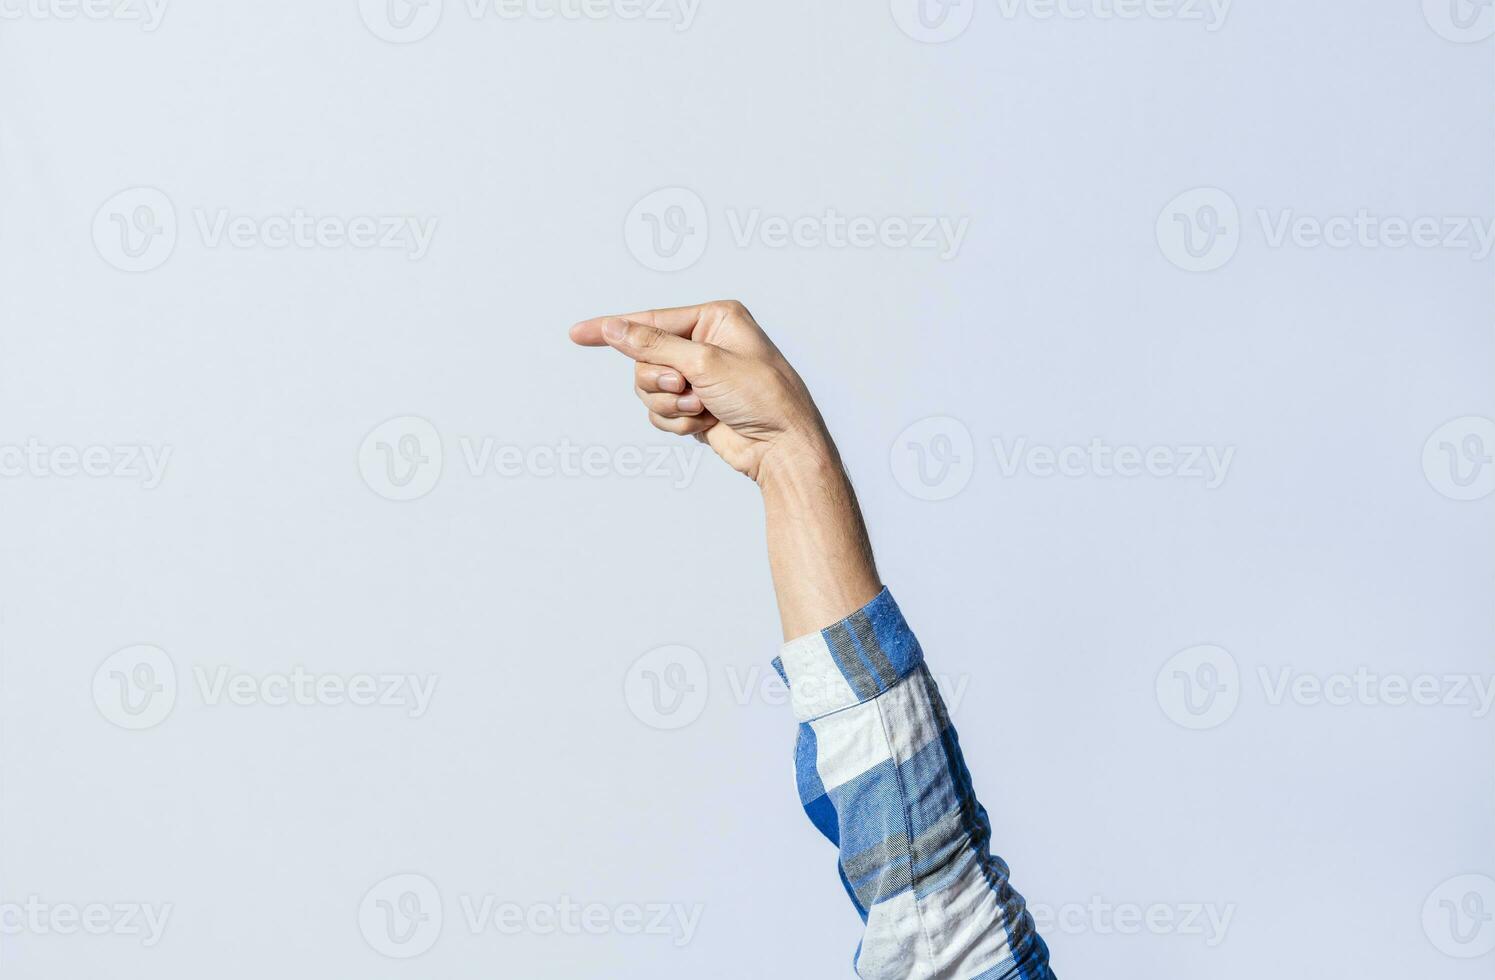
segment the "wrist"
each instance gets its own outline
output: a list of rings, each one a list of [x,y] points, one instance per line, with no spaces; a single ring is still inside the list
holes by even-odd
[[[822,430],[783,434],[764,456],[758,471],[757,482],[766,500],[772,501],[792,496],[801,488],[811,485],[841,484],[845,479],[844,468],[837,450],[829,434]]]

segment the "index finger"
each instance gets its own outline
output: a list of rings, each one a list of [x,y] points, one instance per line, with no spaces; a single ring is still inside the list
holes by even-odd
[[[606,320],[619,318],[648,325],[679,337],[689,338],[700,321],[705,305],[696,305],[631,313],[618,316],[613,315],[598,317],[582,321],[570,328],[570,336],[575,343],[586,346],[602,346],[606,344],[601,332],[601,326]]]

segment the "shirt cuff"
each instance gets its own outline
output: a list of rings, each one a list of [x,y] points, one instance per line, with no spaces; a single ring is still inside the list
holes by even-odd
[[[885,589],[863,608],[821,631],[786,642],[773,665],[789,688],[791,704],[797,719],[803,723],[872,699],[891,689],[923,663],[922,650],[889,591]]]

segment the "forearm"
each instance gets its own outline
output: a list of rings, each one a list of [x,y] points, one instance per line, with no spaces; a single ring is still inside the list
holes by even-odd
[[[805,437],[766,460],[759,481],[764,500],[768,553],[785,639],[801,636],[837,622],[873,599],[882,590],[859,505],[833,443],[827,436]]]
[[[776,666],[788,685],[800,729],[795,761],[801,801],[813,823],[839,848],[842,882],[867,926],[857,958],[858,975],[877,980],[1052,980],[1047,952],[1018,893],[1009,886],[1007,865],[989,852],[990,823],[974,792],[953,726],[915,638],[890,594],[881,588],[856,498],[828,439],[822,449],[811,446],[778,458],[762,474],[771,564],[787,643]]]

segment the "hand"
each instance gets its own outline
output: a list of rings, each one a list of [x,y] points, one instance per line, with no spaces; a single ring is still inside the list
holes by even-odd
[[[835,622],[870,601],[881,589],[860,508],[824,422],[802,380],[739,302],[722,302],[584,321],[570,328],[572,341],[585,346],[611,346],[635,361],[635,387],[657,429],[700,438],[729,464],[756,481],[763,491],[769,557],[786,640]]]
[[[656,429],[701,439],[732,467],[763,485],[767,476],[787,460],[825,462],[835,455],[821,416],[802,380],[740,302],[728,301],[585,320],[570,329],[571,340],[583,346],[610,346],[635,361],[635,389]]]

